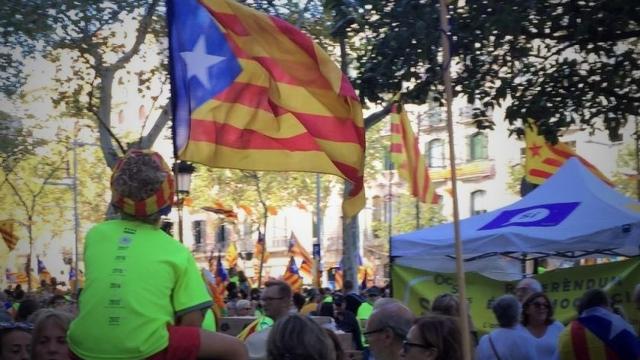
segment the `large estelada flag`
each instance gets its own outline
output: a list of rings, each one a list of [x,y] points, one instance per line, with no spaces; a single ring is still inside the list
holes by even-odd
[[[285,21],[259,12],[230,0],[168,0],[170,63],[172,91],[174,145],[178,159],[197,162],[214,167],[274,171],[301,171],[332,174],[348,180],[352,185],[347,200],[342,204],[345,217],[354,216],[364,205],[363,173],[365,140],[361,104],[352,86],[328,55],[305,34]]]
[[[529,121],[525,126],[526,157],[525,160],[525,180],[530,183],[535,184],[542,184],[546,179],[550,177],[571,157],[575,157],[595,175],[608,184],[613,186],[613,183],[591,163],[579,155],[567,144],[559,142],[555,145],[548,143],[543,136],[538,134],[538,130],[533,121]]]
[[[425,160],[420,151],[419,146],[406,113],[400,104],[393,104],[391,112],[391,143],[390,148],[391,158],[401,178],[409,184],[412,195],[424,203],[429,203],[434,204],[438,203],[438,197],[431,182]]]
[[[293,256],[291,256],[289,263],[283,275],[283,280],[291,286],[293,292],[300,292],[302,288],[303,283]]]
[[[19,239],[14,231],[14,220],[0,220],[0,234],[9,250],[12,251],[16,246]]]
[[[308,262],[309,264],[313,264],[313,257],[309,253],[300,243],[295,234],[295,233],[291,232],[288,248],[289,255],[296,257],[300,257],[304,260]]]

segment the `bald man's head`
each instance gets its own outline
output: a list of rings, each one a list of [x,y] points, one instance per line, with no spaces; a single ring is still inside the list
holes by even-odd
[[[373,312],[367,322],[366,329],[364,333],[367,337],[371,351],[376,360],[385,360],[398,359],[402,343],[413,323],[415,317],[408,308],[398,301],[383,304],[375,303]]]

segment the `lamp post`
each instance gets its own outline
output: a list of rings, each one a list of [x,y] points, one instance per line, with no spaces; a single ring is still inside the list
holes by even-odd
[[[178,234],[180,243],[184,243],[183,236],[183,208],[184,198],[189,195],[192,174],[195,172],[195,167],[190,163],[183,161],[179,161],[174,164],[173,172],[174,171],[176,179],[176,193],[178,213]]]

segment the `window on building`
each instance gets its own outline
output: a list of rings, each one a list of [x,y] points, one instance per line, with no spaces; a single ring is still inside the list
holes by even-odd
[[[471,135],[469,143],[470,145],[470,154],[469,158],[473,161],[473,160],[488,159],[488,148],[487,150],[488,141],[487,136],[483,133],[479,132]]]
[[[444,141],[441,139],[434,139],[429,142],[427,148],[427,156],[429,163],[429,167],[434,168],[440,168],[445,167],[444,146]]]
[[[206,237],[206,222],[203,220],[197,220],[192,222],[192,228],[194,243],[195,248],[200,247],[204,244]]]
[[[477,190],[473,192],[472,191],[470,200],[471,206],[471,215],[475,215],[485,213],[487,212],[486,204],[485,200],[486,196],[486,191],[482,190]]]

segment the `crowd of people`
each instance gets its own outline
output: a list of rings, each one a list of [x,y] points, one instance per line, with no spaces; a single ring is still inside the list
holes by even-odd
[[[471,321],[470,311],[461,312],[458,297],[453,294],[436,294],[429,310],[416,315],[404,303],[390,297],[387,290],[376,287],[360,289],[347,279],[339,292],[328,289],[308,289],[296,294],[285,281],[268,280],[261,289],[249,289],[243,283],[229,288],[225,312],[227,316],[256,317],[236,337],[217,331],[220,320],[211,315],[215,306],[191,253],[159,228],[161,216],[166,215],[174,200],[174,185],[170,169],[158,154],[150,151],[132,150],[116,165],[111,181],[112,203],[122,217],[95,225],[85,237],[85,285],[77,300],[59,293],[26,294],[21,288],[8,289],[2,295],[3,308],[0,314],[0,360],[27,359],[198,359],[341,360],[351,358],[383,360],[402,359],[459,360],[468,349],[478,360],[541,359],[640,359],[640,340],[635,329],[619,314],[615,313],[606,292],[600,289],[587,290],[580,300],[575,319],[566,326],[555,320],[552,304],[535,278],[526,278],[517,285],[515,295],[506,294],[493,301],[492,308],[498,327],[482,337],[471,325],[469,336],[471,348],[465,349],[460,325],[462,317]],[[634,295],[635,304],[640,311],[640,283]]]

